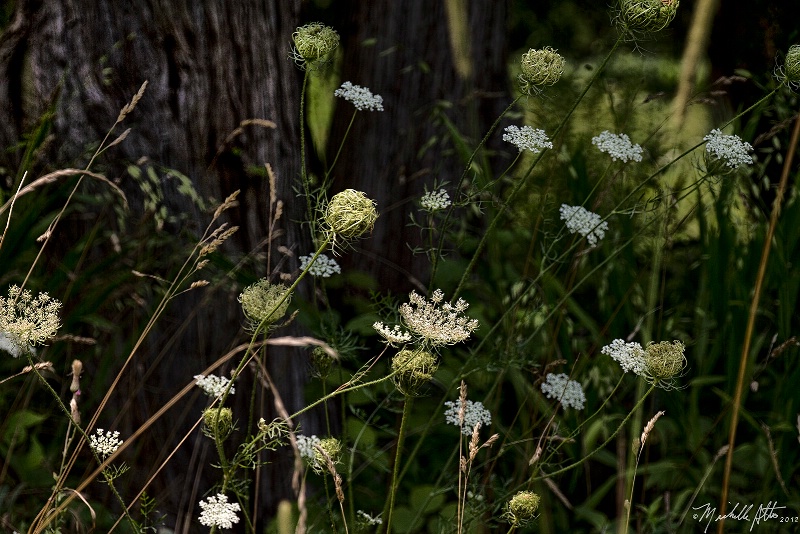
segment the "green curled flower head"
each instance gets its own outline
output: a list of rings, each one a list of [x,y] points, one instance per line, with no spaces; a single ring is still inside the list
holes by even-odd
[[[796,90],[800,88],[800,45],[794,43],[789,49],[785,58],[784,65],[777,67],[775,75],[779,82],[785,84],[791,89]]]
[[[420,350],[402,350],[393,357],[391,364],[391,371],[397,373],[392,378],[395,385],[400,392],[406,396],[413,396],[417,395],[421,387],[432,379],[438,368],[438,360],[432,353]]]
[[[326,350],[321,347],[315,347],[311,353],[311,362],[315,375],[323,379],[330,375],[334,363],[334,359]]]
[[[341,237],[347,239],[353,239],[372,231],[374,224],[378,217],[375,202],[367,197],[365,193],[351,189],[346,189],[331,198],[325,210],[323,217],[327,227],[327,231],[335,237]]]
[[[515,526],[524,526],[534,518],[540,502],[540,496],[534,492],[528,491],[521,491],[517,493],[506,503],[503,517],[506,521]]]
[[[565,60],[554,48],[546,47],[542,49],[531,49],[522,55],[521,62],[521,72],[518,77],[521,92],[529,95],[537,91],[539,86],[550,86],[558,82],[564,72]]]
[[[334,29],[317,22],[313,22],[297,28],[292,37],[294,43],[294,47],[292,51],[292,57],[298,65],[304,68],[322,63],[326,61],[329,54],[338,47],[340,40],[339,34]]]
[[[675,389],[674,380],[681,375],[687,364],[684,353],[685,349],[685,345],[680,341],[675,341],[671,342],[667,341],[658,343],[650,342],[645,349],[644,355],[645,367],[643,375],[648,382],[656,384],[665,389]]]
[[[218,438],[223,441],[230,433],[233,428],[233,424],[232,409],[224,407],[222,408],[214,407],[203,410],[204,433],[213,439]]]
[[[315,471],[320,474],[328,471],[328,464],[325,455],[329,457],[334,465],[338,464],[341,460],[342,444],[340,440],[331,437],[321,439],[317,445],[326,454],[322,454],[315,446],[314,451],[314,457],[310,464]]]
[[[613,10],[612,20],[622,32],[628,34],[633,38],[658,32],[666,28],[675,17],[680,0],[617,0]]]
[[[266,279],[262,279],[257,282],[245,288],[238,298],[244,313],[250,323],[251,330],[255,330],[263,326],[271,325],[285,314],[288,308],[291,298],[287,287],[282,284],[270,284]]]

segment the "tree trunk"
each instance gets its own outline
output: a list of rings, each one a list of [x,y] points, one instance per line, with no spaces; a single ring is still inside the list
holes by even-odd
[[[343,33],[344,58],[342,79],[369,88],[384,98],[384,112],[359,112],[334,172],[336,189],[355,188],[378,200],[380,215],[371,238],[357,243],[359,254],[346,255],[342,262],[349,267],[365,269],[382,289],[401,293],[427,287],[429,264],[425,255],[412,255],[411,247],[422,246],[419,229],[409,226],[409,215],[426,186],[430,191],[436,183],[448,182],[447,188],[451,197],[465,167],[467,154],[461,151],[446,123],[450,122],[464,139],[468,152],[479,142],[509,102],[508,85],[506,24],[507,2],[491,0],[448,0],[444,2],[421,2],[382,0],[367,2],[352,0],[347,3],[346,19],[339,23]],[[329,150],[336,150],[353,111],[351,103],[338,99]],[[479,160],[475,163],[491,168],[493,163]],[[495,146],[499,136],[494,135],[489,146]]]
[[[298,136],[299,73],[288,57],[292,34],[299,21],[300,0],[194,2],[167,0],[128,2],[85,0],[19,0],[11,23],[0,39],[0,144],[3,148],[13,146],[52,108],[51,142],[41,146],[37,167],[27,169],[33,177],[52,169],[85,166],[89,147],[96,145],[143,82],[150,81],[144,96],[123,126],[134,130],[93,168],[118,181],[131,200],[134,216],[140,215],[143,198],[126,169],[129,164],[156,169],[169,217],[182,221],[181,225],[166,223],[166,231],[200,235],[212,216],[179,191],[180,182],[170,177],[167,168],[185,174],[201,198],[220,200],[240,188],[239,207],[228,211],[222,219],[241,228],[222,249],[234,264],[248,254],[264,257],[269,215],[268,184],[262,169],[269,162],[277,174],[277,195],[285,204],[279,243],[293,248],[305,242],[295,222],[304,214],[291,187],[299,168]],[[193,291],[175,300],[126,373],[125,386],[120,386],[112,406],[132,408],[125,414],[104,413],[98,425],[129,434],[204,368],[242,340],[242,316],[236,297],[242,285],[225,276],[226,285]],[[197,502],[219,474],[210,468],[204,477],[193,472],[214,461],[213,453],[192,457],[191,447],[204,446],[208,439],[195,432],[196,440],[184,446],[148,491],[156,499],[170,526],[177,516],[195,517]],[[198,398],[181,413],[178,407],[140,441],[133,456],[124,458],[133,468],[127,476],[136,490],[198,416],[205,400]],[[280,391],[289,411],[304,403],[305,359],[298,350],[271,350],[269,357],[270,372],[280,377]],[[99,358],[116,358],[115,373],[125,356],[106,346],[97,351],[95,361],[86,361],[84,412],[93,412],[104,392],[88,371],[100,368]],[[264,474],[261,495],[269,503],[289,494],[290,473],[281,469]],[[245,118],[274,120],[277,129],[249,126],[226,146],[225,139]],[[26,161],[22,150],[0,154],[4,166],[14,172]],[[74,225],[63,224],[57,240],[75,244]],[[256,265],[261,277],[273,272],[280,255],[273,251],[273,265]],[[248,407],[248,389],[237,383],[240,393],[234,400]],[[297,262],[291,258],[280,266],[285,273],[297,268]],[[166,272],[147,273],[167,277],[178,266],[161,264]],[[116,267],[136,270],[145,257]],[[176,260],[172,250],[162,250],[164,259]],[[177,528],[192,529],[178,517]],[[276,415],[267,411],[262,417],[269,420]],[[139,279],[139,289],[151,279]]]

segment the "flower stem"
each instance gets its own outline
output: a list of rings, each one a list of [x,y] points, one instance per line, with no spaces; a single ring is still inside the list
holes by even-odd
[[[413,397],[406,396],[405,398],[400,428],[399,430],[392,474],[390,489],[390,494],[386,524],[386,534],[392,534],[391,525],[398,482],[398,477],[399,467],[407,423],[413,402]]]

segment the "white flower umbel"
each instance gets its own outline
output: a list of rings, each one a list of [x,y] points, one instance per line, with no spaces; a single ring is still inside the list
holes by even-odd
[[[523,126],[522,128],[512,125],[505,128],[505,134],[503,134],[503,140],[509,142],[518,147],[519,151],[528,150],[535,154],[546,148],[554,148],[552,144],[544,131],[540,129],[535,129],[529,126]]]
[[[321,443],[321,439],[314,435],[309,436],[297,435],[296,440],[299,453],[302,458],[313,461],[315,460],[315,447]]]
[[[341,268],[335,260],[324,254],[320,254],[309,268],[308,273],[313,276],[327,278],[335,274],[341,274]],[[300,256],[301,263],[300,268],[301,270],[305,270],[313,258],[313,254],[306,256]]]
[[[400,325],[396,325],[392,328],[383,324],[382,322],[375,322],[372,327],[391,345],[402,344],[409,343],[412,339],[411,334],[401,329]]]
[[[573,408],[577,410],[583,410],[586,399],[584,392],[580,383],[569,379],[568,375],[564,373],[558,374],[550,373],[546,376],[546,380],[541,386],[541,390],[549,398],[553,398],[557,400],[566,408]]]
[[[560,208],[560,218],[564,221],[567,228],[573,234],[578,233],[586,238],[591,247],[595,247],[599,241],[603,239],[605,233],[608,229],[608,223],[602,220],[600,216],[580,206],[570,206],[563,203]]]
[[[433,292],[430,302],[412,290],[409,296],[410,303],[402,304],[399,309],[405,325],[413,333],[420,337],[423,341],[431,346],[451,345],[466,340],[478,326],[478,320],[470,319],[463,314],[470,305],[461,298],[454,304],[443,302],[444,296],[443,292],[438,289]]]
[[[597,136],[592,138],[592,143],[602,152],[609,154],[614,161],[619,160],[626,162],[632,160],[638,162],[642,161],[642,149],[640,145],[631,143],[630,138],[625,134],[614,134],[606,130]]]
[[[225,377],[213,375],[204,376],[202,375],[195,375],[194,377],[197,385],[209,396],[214,397],[222,396],[230,380]],[[235,388],[233,385],[230,389],[229,394],[232,395],[235,393]]]
[[[616,339],[610,344],[605,346],[601,349],[601,353],[609,356],[620,364],[624,372],[632,372],[637,375],[642,376],[645,370],[646,365],[644,357],[645,352],[642,346],[638,343],[634,342],[626,343],[621,339]]]
[[[463,426],[460,425],[459,418],[459,414],[462,406],[461,399],[454,401],[448,401],[444,403],[448,408],[445,412],[445,416],[446,422],[457,426],[461,426],[461,433],[471,437],[474,428],[477,423],[481,423],[482,428],[490,425],[492,420],[491,413],[485,408],[481,402],[467,400],[464,412],[464,417]]]
[[[115,452],[124,441],[117,438],[120,436],[118,431],[113,432],[109,431],[104,433],[103,429],[98,428],[96,431],[96,435],[90,435],[89,440],[89,446],[100,456],[104,459]]]
[[[356,514],[361,522],[362,522],[367,526],[382,525],[383,521],[380,517],[373,517],[367,513],[362,510],[357,510]]]
[[[440,189],[437,191],[426,192],[421,198],[419,203],[424,210],[431,212],[442,210],[447,208],[452,204],[449,196],[445,189]]]
[[[348,81],[346,81],[334,92],[334,96],[341,97],[350,102],[359,110],[383,111],[383,98],[379,95],[375,95],[367,88],[355,85]]]
[[[752,164],[752,157],[747,153],[753,149],[750,144],[741,140],[740,136],[732,135],[724,135],[719,129],[715,129],[703,138],[707,142],[706,147],[706,156],[721,161],[731,170],[738,168],[741,164]]]
[[[199,505],[202,510],[199,520],[202,525],[209,527],[216,527],[228,529],[232,528],[234,523],[238,523],[239,519],[237,512],[241,511],[239,503],[229,503],[226,495],[219,493],[215,496],[211,496],[206,499],[199,502]]]
[[[8,298],[0,297],[0,332],[5,333],[6,341],[15,344],[23,351],[27,351],[33,345],[42,344],[54,336],[60,326],[60,320],[58,314],[61,307],[61,302],[52,298],[46,293],[41,293],[34,298],[30,291],[21,289],[15,285],[11,285],[8,290]],[[12,353],[17,356],[22,352]]]

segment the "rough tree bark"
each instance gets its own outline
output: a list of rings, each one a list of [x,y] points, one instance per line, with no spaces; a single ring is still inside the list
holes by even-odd
[[[119,180],[135,205],[136,189],[123,170],[144,158],[158,168],[175,169],[189,177],[200,197],[220,200],[240,188],[239,207],[226,213],[226,220],[241,227],[224,251],[236,258],[252,252],[263,253],[267,233],[269,193],[262,173],[249,171],[270,162],[278,176],[278,197],[287,203],[282,222],[281,244],[296,245],[302,243],[300,229],[292,222],[300,219],[303,210],[295,209],[292,182],[298,173],[298,71],[288,58],[292,34],[299,22],[300,0],[244,1],[245,2],[173,0],[118,2],[110,0],[18,0],[12,20],[0,39],[0,147],[13,147],[49,108],[54,110],[50,142],[45,145],[37,160],[44,163],[30,170],[33,177],[51,169],[86,165],[87,147],[101,139],[145,79],[150,82],[145,95],[123,126],[134,130],[121,145],[114,147],[95,169]],[[190,380],[240,339],[241,313],[236,300],[237,287],[209,288],[200,307],[201,292],[193,292],[176,301],[128,371],[128,383],[141,385],[132,391],[119,388],[136,399],[116,398],[115,405],[134,408],[124,415],[111,412],[101,419],[103,426],[115,423],[125,436]],[[194,456],[186,445],[150,489],[160,508],[176,521],[176,515],[195,516],[196,502],[207,488],[210,473],[199,488],[193,472],[213,460],[213,454]],[[134,458],[125,458],[134,468],[131,472],[139,484],[199,414],[202,399],[183,412],[170,414],[138,447]],[[273,351],[269,358],[272,374],[280,376],[281,392],[290,411],[303,403],[304,366],[295,351]],[[211,215],[178,193],[176,181],[159,172],[169,214],[182,214],[196,235],[208,224]],[[268,503],[289,492],[290,475],[283,471],[262,478]],[[248,127],[215,159],[225,139],[245,119],[259,118],[276,122],[277,129]],[[2,165],[15,171],[21,164],[23,153],[1,151]],[[87,401],[96,400],[104,393],[91,394],[91,375],[84,378]],[[70,240],[69,225],[63,225],[59,239]],[[187,522],[178,516],[176,526],[189,529]],[[87,369],[97,369],[98,362],[85,361]],[[122,361],[125,354],[103,353]],[[262,265],[260,276],[275,267]],[[297,266],[291,262],[283,266],[284,271]],[[154,373],[149,367],[160,360]]]
[[[426,184],[432,190],[434,180],[449,182],[450,197],[464,169],[465,162],[439,113],[446,117],[465,139],[470,149],[476,145],[509,102],[507,63],[507,2],[491,0],[448,0],[444,2],[398,2],[391,0],[368,2],[352,0],[342,12],[344,16],[339,25],[343,34],[344,60],[341,79],[367,87],[384,98],[384,112],[360,113],[334,172],[336,189],[353,188],[365,191],[370,197],[378,199],[381,216],[370,239],[358,243],[359,254],[342,258],[348,268],[363,268],[385,289],[389,288],[400,293],[426,286],[429,266],[425,255],[413,255],[408,245],[421,246],[419,228],[409,227],[409,210],[414,210]],[[338,100],[330,150],[336,150],[353,110],[349,103]],[[499,137],[495,134],[489,146],[495,146]]]

